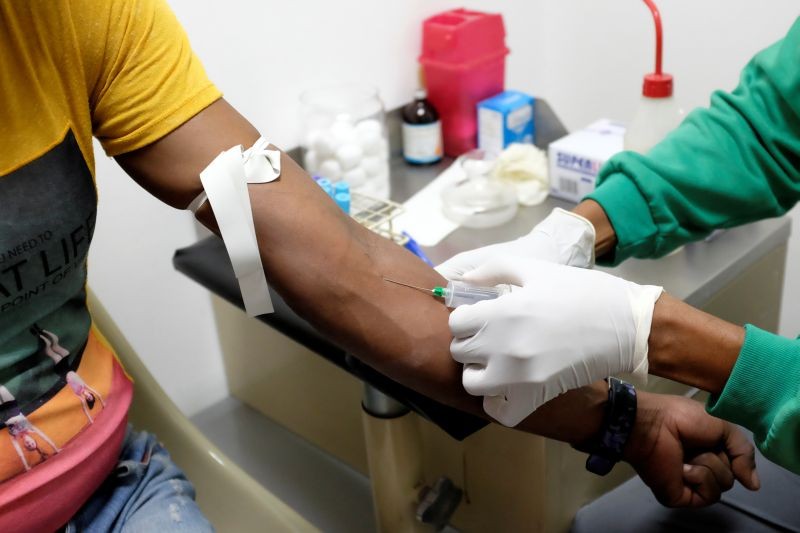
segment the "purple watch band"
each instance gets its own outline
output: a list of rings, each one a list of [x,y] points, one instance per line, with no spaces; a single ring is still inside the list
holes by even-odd
[[[631,433],[636,419],[637,403],[636,391],[633,385],[611,376],[608,380],[608,399],[603,424],[597,437],[585,447],[590,453],[586,463],[587,470],[601,476],[608,474],[616,463],[621,459],[624,447]]]

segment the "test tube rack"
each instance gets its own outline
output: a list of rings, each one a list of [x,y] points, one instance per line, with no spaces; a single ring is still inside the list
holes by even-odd
[[[351,192],[351,201],[350,216],[364,227],[384,237],[392,240],[402,247],[408,242],[409,238],[393,228],[393,220],[405,211],[401,204],[389,200],[377,198],[357,192]]]

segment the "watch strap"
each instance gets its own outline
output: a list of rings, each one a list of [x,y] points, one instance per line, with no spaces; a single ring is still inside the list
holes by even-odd
[[[585,447],[590,453],[586,463],[587,470],[601,476],[608,474],[622,457],[623,449],[629,438],[636,420],[637,400],[635,387],[631,384],[610,376],[608,380],[608,399],[603,424],[597,437]]]

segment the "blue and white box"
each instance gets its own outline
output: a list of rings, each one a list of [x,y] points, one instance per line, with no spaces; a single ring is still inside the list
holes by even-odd
[[[535,131],[534,120],[534,107],[535,99],[531,96],[518,91],[509,90],[482,101],[477,104],[478,120],[478,147],[493,155],[497,155],[512,143],[522,143],[533,144]]]
[[[597,175],[601,167],[615,154],[623,150],[625,126],[618,122],[602,118],[581,130],[574,132],[551,143],[548,150],[550,187],[550,195],[570,201],[577,202],[595,189]]]

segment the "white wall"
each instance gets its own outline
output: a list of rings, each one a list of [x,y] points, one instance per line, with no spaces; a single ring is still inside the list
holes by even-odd
[[[588,0],[548,0],[542,3],[547,57],[544,72],[537,76],[541,91],[551,102],[570,130],[582,126],[602,114],[625,121],[632,116],[641,91],[642,76],[654,70],[654,27],[649,11],[641,0],[592,1]],[[688,2],[681,0],[657,0],[664,24],[664,70],[675,76],[675,95],[687,109],[707,104],[710,93],[716,89],[732,89],[736,84],[740,70],[756,52],[781,38],[800,12],[797,3],[790,0],[776,0],[760,5],[748,0],[706,0],[702,2]]]
[[[547,98],[571,130],[603,115],[626,121],[631,116],[639,94],[642,75],[652,69],[653,25],[642,1],[549,0],[512,2],[429,0],[377,1],[357,0],[254,1],[198,2],[190,0],[170,1],[211,76],[232,103],[275,143],[288,148],[298,143],[297,98],[304,88],[334,81],[358,80],[376,85],[389,109],[407,101],[416,85],[421,22],[426,16],[455,6],[503,12],[508,34],[507,86],[522,89]],[[182,409],[191,414],[228,394],[207,292],[172,270],[170,261],[174,249],[197,239],[191,217],[164,206],[140,191],[115,165],[98,152],[98,180],[101,198],[99,220],[90,266],[91,283],[156,376]],[[732,88],[743,65],[754,52],[782,36],[798,12],[794,1],[774,0],[766,4],[743,0],[708,0],[701,2],[660,0],[665,26],[665,69],[676,76],[676,95],[689,107],[704,104],[713,88]],[[786,305],[784,331],[800,331],[800,314]],[[800,291],[800,277],[789,276],[787,289]],[[795,272],[800,255],[795,245],[788,272]]]

